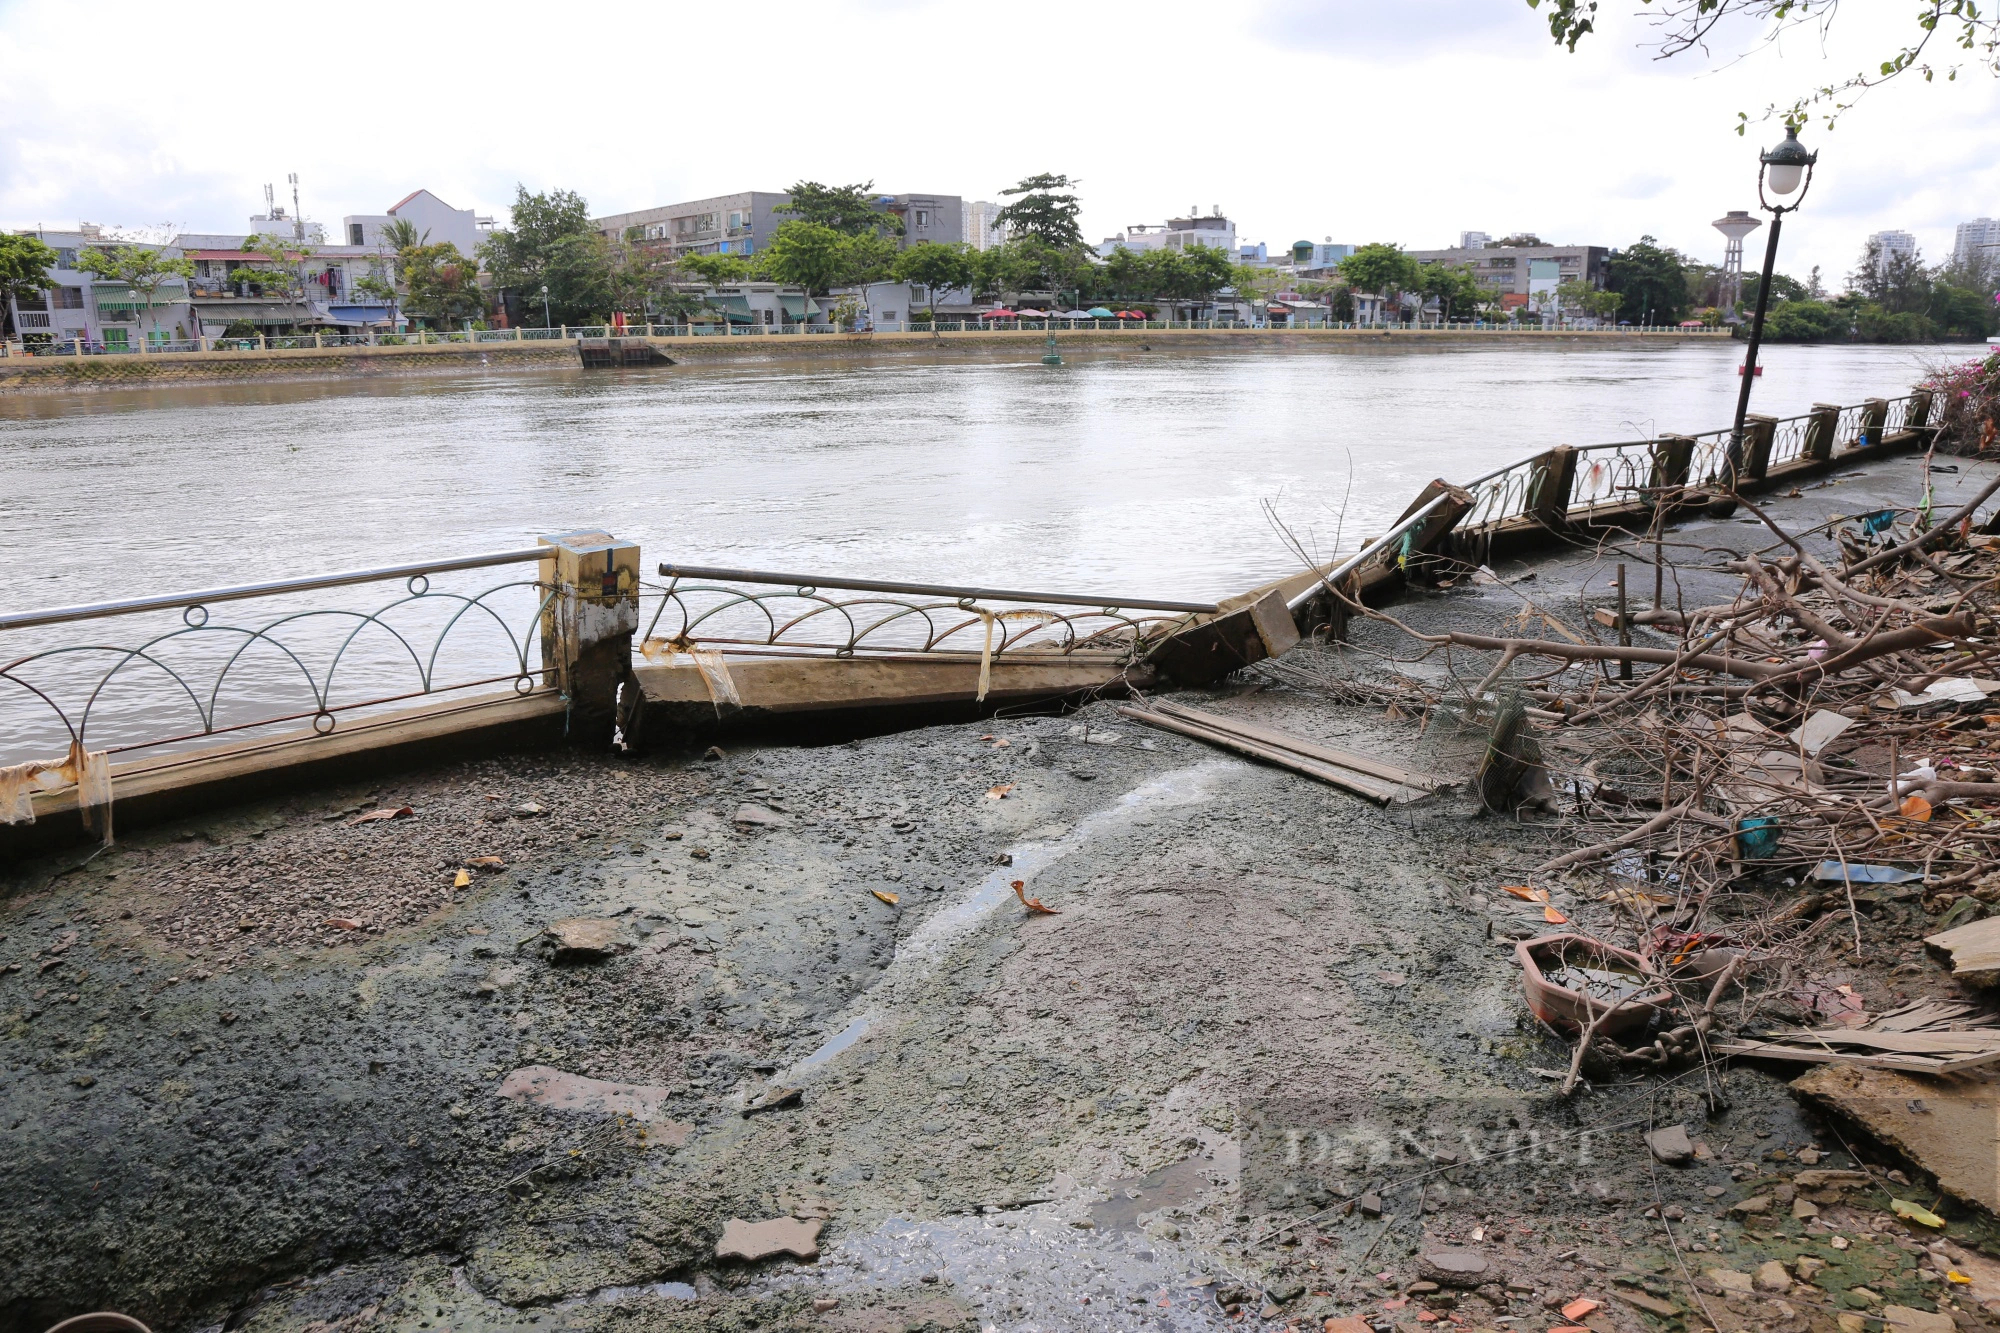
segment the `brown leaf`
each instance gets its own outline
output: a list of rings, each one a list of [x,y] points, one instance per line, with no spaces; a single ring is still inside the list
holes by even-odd
[[[337,928],[345,930],[354,930],[363,928],[363,922],[355,918],[339,917],[327,918],[323,923],[324,926]]]
[[[1544,921],[1551,924],[1567,924],[1568,918],[1554,907],[1545,905],[1543,915]]]
[[[1058,909],[1051,908],[1042,903],[1038,898],[1030,899],[1025,894],[1025,881],[1016,879],[1012,884],[1012,888],[1022,903],[1031,913],[1042,914],[1056,914]]]
[[[398,808],[382,808],[367,812],[346,821],[346,826],[351,827],[363,824],[414,816],[414,808],[406,805]]]
[[[1926,822],[1931,818],[1933,807],[1922,795],[1912,794],[1902,802],[1899,812],[1904,817],[1916,822]]]
[[[1548,903],[1548,890],[1520,885],[1503,885],[1501,890],[1518,899],[1531,902]]]
[[[1014,788],[1014,784],[1009,783],[993,786],[986,794],[986,799],[998,801],[1005,798]]]
[[[496,873],[505,867],[506,863],[502,857],[489,855],[469,858],[464,865],[488,873]]]
[[[456,872],[452,888],[459,889],[468,887],[471,883],[471,874],[469,870],[461,869]]]
[[[871,889],[871,893],[875,898],[888,905],[894,906],[899,903],[898,895],[879,889]]]

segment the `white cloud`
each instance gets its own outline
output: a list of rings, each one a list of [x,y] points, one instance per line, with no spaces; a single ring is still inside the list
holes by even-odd
[[[1023,3],[1006,9],[906,0],[765,0],[744,28],[677,4],[564,17],[539,4],[417,4],[340,15],[294,7],[258,13],[255,48],[215,47],[183,10],[101,0],[92,25],[121,33],[115,51],[82,51],[73,10],[0,0],[0,63],[10,86],[0,109],[0,224],[179,222],[213,231],[245,228],[268,183],[298,171],[308,215],[324,220],[380,209],[420,185],[461,207],[503,212],[515,186],[576,188],[602,213],[811,177],[990,198],[1020,175],[1051,169],[1081,177],[1087,236],[1217,202],[1238,219],[1240,235],[1280,246],[1302,237],[1440,246],[1467,228],[1618,245],[1647,232],[1705,258],[1721,256],[1710,218],[1754,203],[1755,152],[1774,130],[1735,136],[1735,117],[1851,71],[1905,23],[1901,12],[1845,15],[1832,43],[1806,31],[1739,61],[1651,60],[1645,22],[1611,15],[1574,56],[1552,46],[1540,16],[1516,0],[1278,0],[1228,11],[1177,4]],[[1869,231],[1906,226],[1934,257],[1948,251],[1955,222],[2000,208],[2000,89],[1975,75],[1956,84],[1893,86],[1867,98],[1834,134],[1808,133],[1825,158],[1811,201],[1785,234],[1783,268],[1845,273]]]

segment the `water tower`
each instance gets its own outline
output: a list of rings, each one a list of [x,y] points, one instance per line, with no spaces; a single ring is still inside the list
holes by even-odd
[[[1742,300],[1743,240],[1761,225],[1761,221],[1743,210],[1733,210],[1711,224],[1728,239],[1721,276],[1718,304],[1725,310],[1733,310]]]

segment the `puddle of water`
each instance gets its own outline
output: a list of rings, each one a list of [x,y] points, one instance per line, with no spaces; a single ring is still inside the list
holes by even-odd
[[[1089,1215],[1099,1230],[1138,1231],[1140,1217],[1167,1208],[1189,1204],[1207,1190],[1215,1187],[1207,1177],[1218,1170],[1214,1159],[1191,1157],[1142,1177],[1114,1182],[1107,1186],[1110,1198],[1090,1206]]]
[[[601,1288],[586,1294],[554,1302],[553,1308],[560,1310],[571,1309],[591,1303],[610,1304],[647,1295],[661,1298],[692,1301],[700,1298],[698,1290],[689,1284],[669,1281],[663,1282]]]
[[[775,1080],[780,1083],[792,1082],[823,1066],[858,1043],[874,1027],[899,990],[928,977],[946,952],[1002,904],[1014,900],[1013,880],[1024,880],[1032,888],[1035,876],[1091,842],[1140,821],[1157,810],[1210,800],[1219,777],[1241,765],[1235,760],[1215,759],[1164,773],[1123,794],[1116,802],[1081,819],[1063,835],[1045,842],[1027,841],[1010,847],[1011,863],[995,869],[970,890],[935,912],[898,945],[893,958],[862,999],[867,1008]]]
[[[1025,1210],[979,1217],[956,1216],[921,1223],[891,1218],[872,1232],[847,1238],[810,1273],[777,1280],[774,1286],[805,1282],[830,1292],[910,1286],[929,1276],[978,1311],[984,1328],[1019,1330],[1169,1330],[1173,1333],[1202,1333],[1231,1325],[1214,1300],[1215,1282],[1233,1286],[1234,1279],[1201,1255],[1129,1232],[1081,1230],[1048,1213]]]

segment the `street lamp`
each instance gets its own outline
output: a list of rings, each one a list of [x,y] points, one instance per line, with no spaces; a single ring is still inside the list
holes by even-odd
[[[549,289],[545,283],[540,289],[540,294],[544,302],[545,312],[544,328],[552,327],[550,318]]]
[[[1783,216],[1799,207],[1809,186],[1817,154],[1806,150],[1797,137],[1797,125],[1788,125],[1783,142],[1761,155],[1758,188],[1760,206],[1773,215],[1745,360],[1741,368],[1742,379],[1726,461],[1725,485],[1732,494],[1736,488],[1737,476],[1743,460],[1744,430],[1751,391],[1757,371],[1757,357],[1766,316]],[[1765,191],[1782,199],[1798,193],[1791,203],[1773,203]]]

